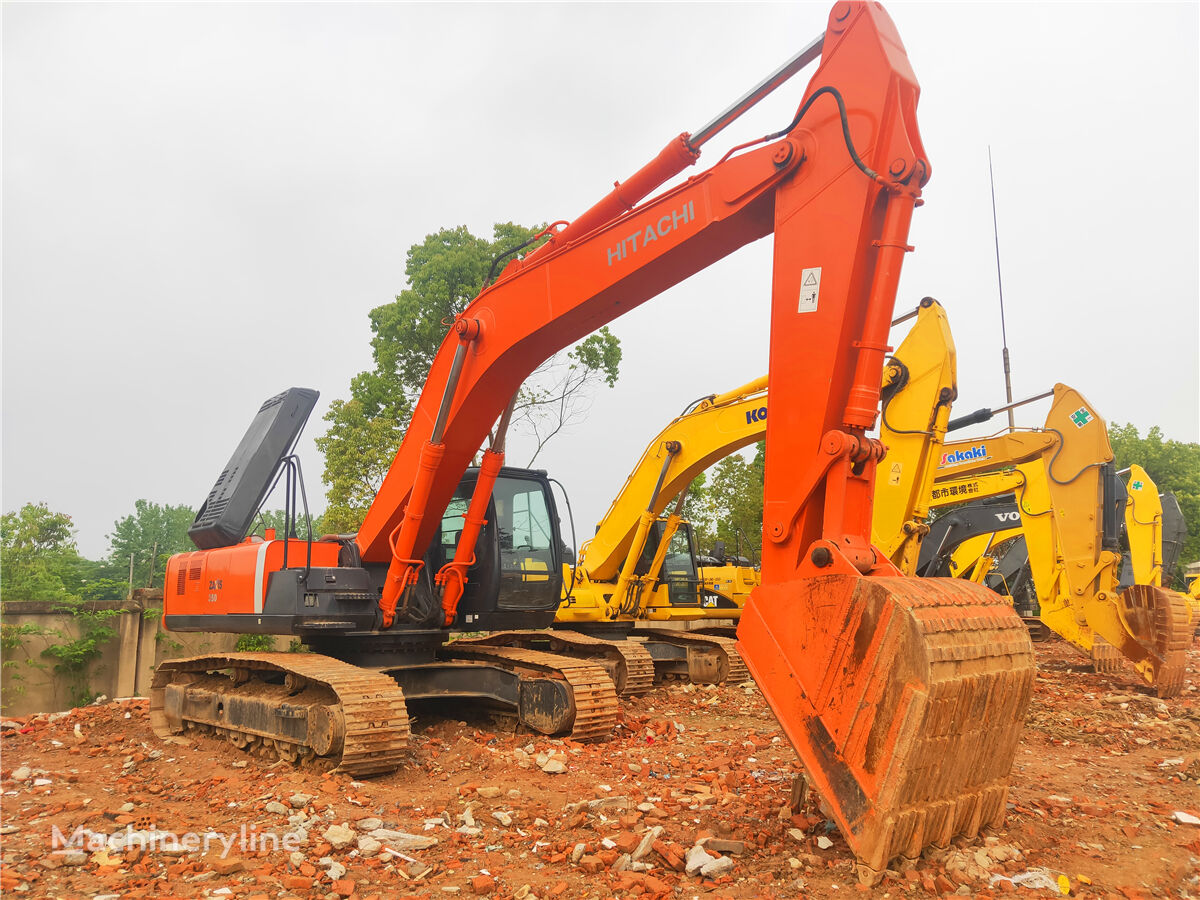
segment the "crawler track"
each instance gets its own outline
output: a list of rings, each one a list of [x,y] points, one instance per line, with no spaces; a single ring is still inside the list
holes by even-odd
[[[572,711],[569,738],[579,741],[607,740],[616,725],[619,707],[614,683],[602,666],[592,662],[531,649],[493,646],[459,639],[438,652],[442,658],[470,660],[498,665],[527,677],[561,679],[569,686]]]
[[[388,676],[317,654],[267,653],[232,653],[166,661],[157,668],[151,687],[150,722],[160,738],[191,729],[220,733],[237,746],[264,755],[296,762],[314,761],[357,776],[386,773],[399,766],[411,732],[402,689]]]
[[[667,629],[639,628],[632,633],[636,636],[686,646],[701,647],[716,650],[720,658],[717,683],[739,683],[749,680],[751,676],[749,671],[736,647],[736,640],[732,638]]]
[[[654,670],[653,659],[643,646],[637,642],[608,640],[573,631],[560,629],[496,632],[479,638],[461,639],[455,642],[455,646],[499,646],[543,650],[562,656],[588,660],[604,667],[609,674],[619,696],[634,696],[646,693],[654,687]]]

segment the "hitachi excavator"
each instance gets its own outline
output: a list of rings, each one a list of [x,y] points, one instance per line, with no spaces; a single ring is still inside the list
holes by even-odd
[[[510,262],[455,319],[434,360],[400,448],[357,534],[311,539],[245,540],[255,510],[282,469],[290,513],[300,474],[289,451],[313,398],[292,390],[264,406],[201,510],[190,533],[199,550],[170,559],[163,614],[168,629],[297,635],[312,654],[232,653],[170,661],[159,667],[152,686],[151,720],[162,735],[194,726],[283,758],[315,757],[361,775],[398,767],[407,731],[405,695],[507,697],[530,716],[592,734],[605,724],[612,684],[594,664],[521,649],[446,645],[451,629],[489,630],[550,624],[559,604],[562,548],[545,474],[504,468],[503,443],[513,399],[523,381],[547,357],[747,243],[774,234],[762,583],[742,610],[738,649],[870,882],[878,879],[889,861],[1003,821],[1011,767],[1034,678],[1032,646],[1020,620],[996,593],[957,579],[908,579],[870,542],[873,488],[884,445],[867,435],[877,421],[887,336],[912,215],[931,171],[916,127],[917,84],[894,25],[878,3],[837,2],[823,34],[701,130],[674,138],[657,157],[564,228],[551,225],[547,242]],[[646,200],[647,195],[697,160],[701,146],[787,77],[820,59],[793,120],[779,131],[733,148],[713,166]],[[468,468],[491,432],[479,469]]]
[[[1092,657],[1098,670],[1113,671],[1119,655],[1129,660],[1161,697],[1175,696],[1182,689],[1190,632],[1185,600],[1151,578],[1119,590],[1119,539],[1126,508],[1126,491],[1115,470],[1104,421],[1077,391],[1060,384],[1053,391],[1054,398],[1044,429],[1014,431],[982,439],[944,444],[931,502],[936,509],[968,503],[936,521],[917,562],[919,575],[956,574],[945,569],[952,550],[968,537],[999,542],[1012,536],[1003,529],[1021,527],[1042,623]],[[969,502],[1012,495],[1012,503],[973,503]]]
[[[768,416],[766,375],[727,393],[701,398],[672,420],[649,444],[598,525],[594,537],[582,546],[578,564],[564,571],[564,597],[555,620],[561,628],[543,631],[494,632],[469,643],[542,649],[593,660],[605,665],[622,696],[642,693],[652,687],[652,675],[680,675],[697,682],[717,683],[749,677],[725,628],[687,632],[634,626],[651,622],[735,619],[758,581],[758,572],[747,565],[708,566],[706,575],[697,564],[694,535],[680,514],[692,480],[716,461],[764,437]],[[944,309],[929,297],[895,323],[918,319],[884,369],[882,440],[902,451],[902,462],[889,461],[889,476],[875,482],[874,543],[898,563],[909,557],[914,563],[934,475],[932,447],[940,446],[954,393],[954,347]],[[654,661],[650,672],[643,652]]]

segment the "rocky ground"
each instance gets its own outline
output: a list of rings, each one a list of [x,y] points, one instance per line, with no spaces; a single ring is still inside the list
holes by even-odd
[[[410,765],[390,776],[364,782],[269,764],[213,741],[162,743],[150,733],[145,701],[127,701],[3,723],[0,890],[6,895],[76,898],[175,897],[295,898],[491,896],[495,898],[670,897],[835,897],[864,892],[883,898],[952,894],[984,898],[1009,893],[1123,898],[1200,896],[1200,693],[1193,685],[1180,698],[1161,703],[1129,675],[1097,676],[1063,643],[1037,644],[1039,678],[1015,769],[1007,826],[970,844],[928,853],[910,871],[890,872],[876,888],[860,887],[845,843],[812,796],[796,816],[789,810],[792,782],[800,767],[754,685],[707,688],[672,683],[626,705],[623,722],[611,742],[586,746],[519,733],[484,715],[464,723],[418,708]],[[1200,642],[1191,650],[1191,684],[1200,684]],[[55,851],[55,829],[75,846]]]

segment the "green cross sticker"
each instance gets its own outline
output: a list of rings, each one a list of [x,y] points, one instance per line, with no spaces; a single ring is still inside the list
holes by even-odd
[[[1131,487],[1134,490],[1141,490],[1143,486],[1143,482],[1139,480],[1132,482]]]
[[[1070,418],[1077,428],[1082,428],[1091,421],[1093,417],[1089,410],[1085,407],[1081,407],[1071,414]]]

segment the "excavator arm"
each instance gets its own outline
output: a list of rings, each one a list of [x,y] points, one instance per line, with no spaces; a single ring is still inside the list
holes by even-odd
[[[1174,696],[1182,687],[1188,616],[1184,600],[1153,581],[1152,565],[1125,590],[1119,590],[1119,529],[1129,513],[1124,487],[1116,477],[1105,421],[1079,392],[1059,383],[1043,429],[945,445],[930,504],[938,508],[1013,493],[1016,506],[1000,510],[982,506],[966,507],[958,516],[975,516],[978,521],[963,519],[965,527],[926,546],[921,571],[931,569],[933,554],[947,555],[961,539],[982,532],[990,517],[1005,516],[992,530],[1001,530],[1018,512],[1040,607],[1040,618],[1045,625],[1105,665],[1095,650],[1097,635],[1123,655],[1162,696]]]
[[[524,260],[515,261],[460,314],[436,356],[404,440],[355,540],[362,561],[390,563],[383,605],[391,608],[409,586],[460,476],[525,378],[546,357],[749,242],[775,232],[773,345],[790,347],[771,367],[799,399],[778,442],[797,458],[826,458],[820,449],[827,431],[849,429],[840,458],[874,453],[858,435],[874,424],[888,324],[911,214],[929,172],[915,122],[916,83],[891,20],[875,5],[838,3],[820,47],[820,64],[794,122],[762,145],[732,156],[622,215],[611,216],[612,194],[578,220]],[[830,530],[821,525],[826,466],[818,466],[804,495],[784,484],[771,493],[777,540],[804,542],[843,531],[840,514]],[[616,192],[627,206],[692,160],[694,139],[681,138]],[[869,562],[869,474],[848,472],[842,481],[861,537],[849,539],[858,563]]]
[[[510,265],[459,315],[438,353],[401,448],[355,540],[362,561],[389,564],[381,605],[388,625],[420,570],[422,557],[465,468],[524,380],[541,360],[745,244],[774,233],[769,381],[774,399],[767,430],[763,581],[747,605],[739,632],[743,655],[868,875],[876,878],[890,859],[1002,819],[1008,775],[1033,678],[1031,647],[1023,626],[992,594],[973,585],[908,581],[871,544],[872,494],[882,444],[866,435],[876,422],[889,327],[912,215],[930,171],[915,121],[918,86],[893,23],[876,3],[837,2],[822,38],[796,57],[821,55],[803,102],[789,126],[638,206],[640,199],[694,160],[699,143],[724,121],[672,142],[660,157],[536,251]],[[439,572],[438,582],[448,591],[463,578]],[[461,544],[454,560],[470,559],[470,547]],[[940,767],[935,783],[923,774]]]
[[[903,573],[912,574],[922,541],[929,528],[925,523],[938,455],[945,438],[952,404],[956,397],[956,351],[945,311],[937,301],[927,297],[920,302],[916,323],[885,368],[880,436],[887,449],[883,476],[876,481],[872,522],[873,541]]]
[[[765,433],[767,414],[767,377],[763,376],[729,392],[704,398],[673,420],[650,442],[598,525],[594,537],[582,546],[579,567],[593,581],[609,581],[617,577],[630,560],[640,558],[651,525],[666,509],[669,503],[685,490],[698,475],[719,460],[762,438]]]
[[[1129,499],[1125,509],[1125,523],[1134,583],[1162,586],[1163,576],[1164,508],[1156,484],[1139,464],[1132,464],[1128,471],[1127,488]]]

